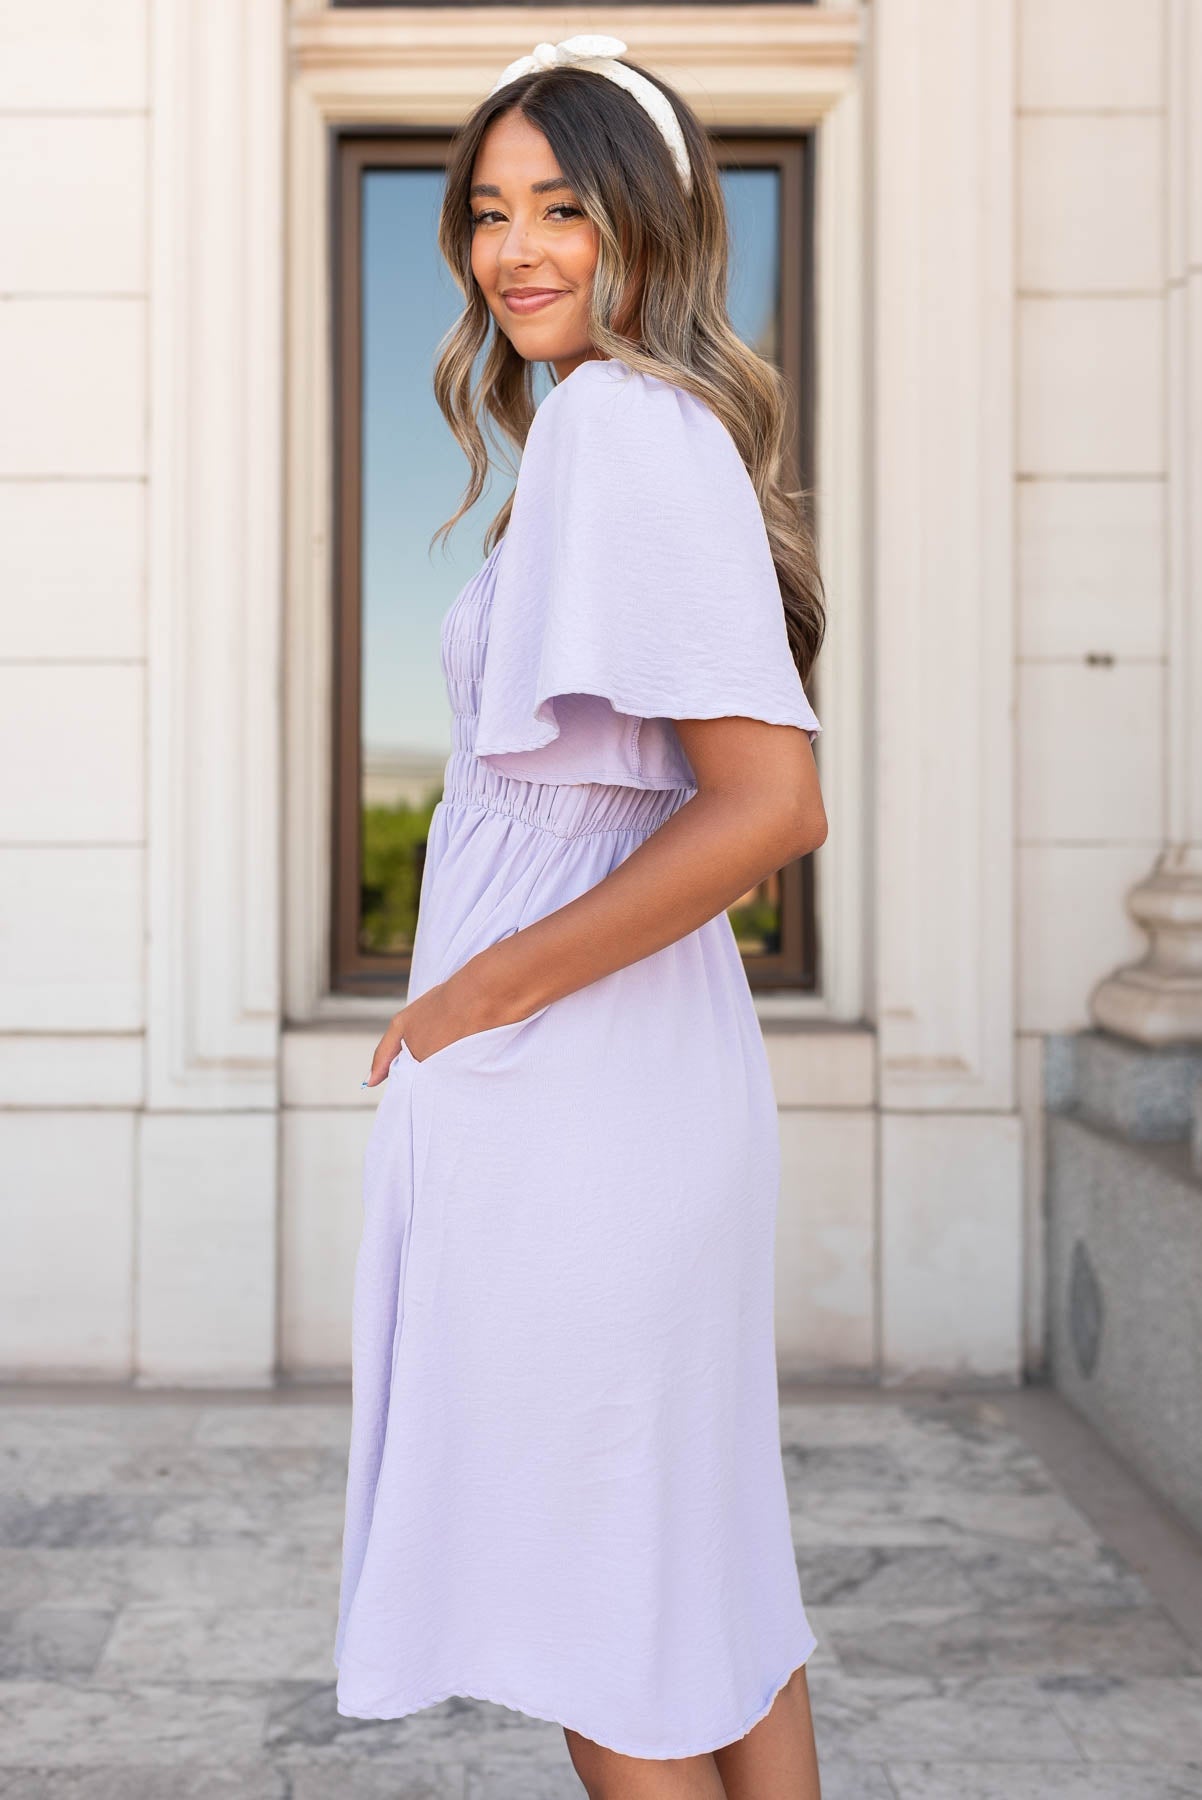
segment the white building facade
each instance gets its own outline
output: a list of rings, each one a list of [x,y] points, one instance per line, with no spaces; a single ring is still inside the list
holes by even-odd
[[[581,30],[615,30],[718,130],[815,130],[816,487],[829,628],[820,664],[820,763],[831,833],[815,860],[820,975],[814,993],[758,996],[781,1112],[777,1319],[781,1375],[1014,1383],[1044,1365],[1044,1039],[1088,1027],[1097,984],[1148,949],[1126,897],[1167,865],[1198,922],[1202,832],[1202,4],[1197,0],[878,0],[862,5],[327,8],[302,0],[0,0],[0,743],[0,1149],[9,1250],[0,1269],[0,1366],[8,1375],[243,1385],[346,1375],[361,1157],[378,1095],[359,1088],[391,1006],[331,990],[328,967],[331,502],[330,155],[340,126],[454,127],[513,56]],[[1180,1029],[1200,1034],[1196,986]]]

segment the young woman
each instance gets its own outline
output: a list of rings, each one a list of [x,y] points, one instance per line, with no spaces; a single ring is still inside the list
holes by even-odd
[[[456,723],[442,799],[432,819],[408,998],[376,1048],[369,1085],[386,1082],[366,1158],[364,1222],[354,1295],[352,1431],[338,1640],[340,1713],[391,1719],[462,1694],[562,1724],[572,1762],[592,1800],[814,1800],[819,1791],[804,1665],[815,1645],[798,1588],[780,1450],[773,1326],[773,1252],[779,1171],[776,1105],[761,1033],[726,907],[827,836],[811,744],[821,729],[803,690],[825,623],[812,542],[794,496],[779,486],[785,391],[775,371],[735,337],[725,311],[727,236],[719,179],[704,131],[680,97],[620,56],[621,40],[587,37],[540,47],[510,67],[460,132],[450,165],[439,243],[467,298],[435,369],[436,396],[472,467],[462,512],[480,496],[489,464],[477,416],[488,414],[523,451],[516,491],[491,524],[488,557],[444,617],[441,660]],[[549,363],[557,383],[534,409],[532,364]]]

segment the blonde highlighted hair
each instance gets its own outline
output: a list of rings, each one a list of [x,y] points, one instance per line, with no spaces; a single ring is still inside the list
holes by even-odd
[[[730,432],[758,495],[781,591],[790,648],[803,683],[808,681],[826,629],[823,588],[804,490],[788,490],[781,484],[789,393],[781,373],[736,336],[727,314],[728,222],[718,170],[708,135],[682,97],[646,69],[622,58],[665,93],[681,124],[693,172],[692,193],[685,195],[664,138],[642,107],[618,85],[597,74],[563,65],[522,76],[483,101],[463,124],[453,142],[439,226],[439,246],[467,303],[440,346],[434,373],[434,396],[470,464],[468,484],[457,511],[437,529],[435,540],[446,534],[483,493],[490,461],[479,417],[486,414],[520,454],[534,414],[533,369],[498,328],[471,270],[471,175],[484,134],[496,119],[515,108],[545,136],[577,200],[598,231],[598,255],[591,287],[589,336],[596,351],[687,390],[709,406]],[[489,524],[484,548],[490,552],[508,525],[512,495]],[[477,394],[473,392],[473,369],[484,350]]]

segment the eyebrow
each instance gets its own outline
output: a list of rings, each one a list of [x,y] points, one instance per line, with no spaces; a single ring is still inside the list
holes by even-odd
[[[571,183],[563,177],[554,177],[530,184],[530,191],[536,195],[564,188],[571,188]],[[501,197],[501,189],[496,185],[478,183],[469,188],[469,199],[478,196]]]

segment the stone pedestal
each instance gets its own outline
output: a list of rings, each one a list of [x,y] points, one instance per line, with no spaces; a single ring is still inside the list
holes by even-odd
[[[1137,1143],[1189,1143],[1199,1108],[1199,1093],[1202,1082],[1202,1044],[1170,1048],[1145,1048],[1106,1031],[1088,1031],[1070,1036],[1051,1036],[1046,1042],[1045,1091],[1048,1113],[1072,1114],[1100,1130]]]
[[[1048,1039],[1045,1068],[1049,1363],[1055,1385],[1115,1449],[1196,1526],[1202,1530],[1202,1145],[1202,1049],[1147,1049],[1100,1031]]]

